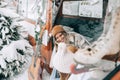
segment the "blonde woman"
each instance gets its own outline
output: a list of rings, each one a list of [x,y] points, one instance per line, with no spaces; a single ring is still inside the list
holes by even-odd
[[[53,37],[55,41],[55,43],[54,47],[55,45],[51,59],[50,66],[53,66],[58,72],[60,76],[60,80],[68,80],[69,77],[71,72],[70,73],[70,68],[69,68],[72,63],[74,63],[73,58],[73,53],[75,53],[76,52],[78,48],[83,48],[87,45],[89,45],[89,43],[84,37],[77,33],[73,32],[66,32],[62,26],[61,25],[57,25],[53,27],[52,32],[51,32]]]

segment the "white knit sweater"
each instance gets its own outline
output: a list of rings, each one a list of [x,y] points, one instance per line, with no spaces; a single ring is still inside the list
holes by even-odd
[[[75,62],[73,60],[73,55],[69,50],[68,52],[66,44],[62,42],[63,43],[59,43],[58,46],[58,50],[54,57],[53,62],[53,66],[59,71],[65,73],[70,73],[70,65]]]

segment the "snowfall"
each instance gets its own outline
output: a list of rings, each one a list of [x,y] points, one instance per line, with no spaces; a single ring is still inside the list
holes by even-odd
[[[0,21],[3,21],[1,22],[0,23],[0,28],[2,28],[2,24],[4,23],[8,25],[10,24],[10,27],[12,28],[6,28],[1,30],[0,35],[0,36],[2,35],[1,39],[0,40],[0,73],[2,73],[1,68],[7,70],[8,66],[10,67],[10,70],[14,65],[8,65],[6,64],[12,62],[16,61],[15,64],[17,64],[16,69],[16,70],[20,72],[17,74],[14,73],[14,71],[8,70],[8,72],[4,72],[4,74],[6,77],[9,73],[10,77],[8,80],[28,80],[28,69],[30,65],[31,59],[33,54],[33,50],[32,47],[26,39],[25,39],[28,35],[29,34],[35,37],[35,31],[39,29],[37,26],[25,20],[26,16],[25,12],[22,16],[20,15],[16,12],[16,8],[12,5],[14,4],[9,1],[9,0],[5,0],[5,2],[2,2],[2,5],[0,5]],[[81,74],[71,74],[70,78],[67,80],[101,80],[115,68],[115,63],[111,61],[103,60],[96,64],[96,68],[93,68],[88,71],[90,72],[86,72]],[[15,29],[13,28],[17,28],[19,34],[20,34],[18,39],[14,41],[9,39],[10,37],[11,36],[6,34],[10,31],[9,30],[13,31]],[[50,75],[44,69],[43,74],[43,79],[41,80],[50,80]],[[36,12],[33,16],[31,11],[27,16],[28,17],[30,18],[35,20],[37,16],[35,16],[36,14]],[[4,18],[5,17],[9,17],[12,21],[12,23],[11,24],[6,21],[9,21]],[[3,45],[3,42],[6,38],[6,44]],[[20,50],[24,52],[22,53],[21,51],[21,53],[17,50]],[[21,65],[20,67],[20,63],[23,63],[22,67]],[[80,65],[78,65],[78,68],[82,66]],[[5,80],[7,79],[2,79]],[[1,47],[2,45],[2,49]],[[9,5],[8,3],[9,2]]]

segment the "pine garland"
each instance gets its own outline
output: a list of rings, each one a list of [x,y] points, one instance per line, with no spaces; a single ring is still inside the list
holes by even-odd
[[[4,45],[7,45],[11,43],[11,41],[15,41],[20,39],[20,37],[18,36],[20,36],[17,30],[17,27],[15,27],[11,26],[12,22],[12,19],[9,17],[4,16],[0,14],[0,51]]]
[[[17,48],[15,49],[17,53],[15,54],[17,54],[17,58],[19,59],[15,60],[17,59],[9,61],[7,58],[2,57],[4,53],[0,52],[0,57],[3,58],[2,60],[5,65],[6,63],[6,68],[3,68],[1,63],[0,65],[0,80],[6,79],[10,77],[11,76],[18,74],[22,71],[26,64],[28,64],[27,58],[28,59],[30,57],[31,51],[29,48],[29,44],[28,46],[25,46],[25,50],[19,49]],[[19,34],[18,27],[14,25],[11,24],[14,22],[10,17],[7,17],[0,14],[0,50],[1,52],[4,48],[5,47],[8,45],[12,44],[13,41],[17,41],[20,40],[20,36],[22,35]],[[9,56],[10,55],[6,56],[9,57]],[[0,60],[1,62],[1,58]]]

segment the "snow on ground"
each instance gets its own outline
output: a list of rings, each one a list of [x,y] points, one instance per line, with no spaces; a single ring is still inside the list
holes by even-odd
[[[50,74],[45,70],[43,70],[43,79],[41,80],[50,80]]]
[[[10,80],[28,80],[28,72],[27,74],[28,69],[27,68],[24,72],[16,76],[11,78]]]
[[[92,71],[92,68],[90,72],[88,72],[80,74],[72,74],[68,80],[102,80],[106,75],[110,73],[110,71],[112,71],[113,70],[115,66],[114,67],[115,63],[110,61],[104,60],[101,62],[100,62],[101,64],[102,62],[101,67],[99,63],[100,69],[96,70],[98,69]],[[10,80],[28,80],[28,75],[27,70],[28,70],[27,68],[24,72],[13,78]],[[41,80],[50,80],[50,76],[46,71],[45,69],[43,72],[43,79]],[[109,65],[109,69],[108,67]],[[103,70],[100,70],[101,69]]]
[[[104,66],[108,68],[108,65],[110,69],[111,68],[108,72],[105,73],[104,71],[100,70],[93,71],[81,74],[77,74],[77,75],[72,74],[68,80],[99,80],[102,78],[103,78],[103,76],[107,75],[114,67],[114,63],[112,62],[108,62],[104,63]],[[11,77],[11,79],[9,80],[28,80],[28,69],[29,65],[27,65],[27,66],[23,72],[15,76]],[[18,17],[16,18],[21,17],[19,15],[14,12],[14,10],[11,11],[8,7],[7,9],[5,8],[0,8],[0,13],[3,14],[7,16],[14,17],[12,18]],[[19,23],[25,27],[23,28],[26,28],[30,34],[34,36],[35,35],[33,25],[34,27],[34,25],[27,23],[29,22],[22,21],[20,22]],[[50,80],[50,76],[46,71],[45,69],[43,72],[43,80]],[[97,78],[97,79],[96,78],[98,75],[101,76],[100,79]],[[99,66],[101,66],[100,64]],[[91,77],[92,75],[92,79]],[[110,67],[111,66],[113,67]]]
[[[27,68],[24,72],[16,76],[11,78],[10,80],[28,80],[28,70]],[[43,70],[43,79],[41,80],[50,80],[50,75],[45,71],[47,70]]]

